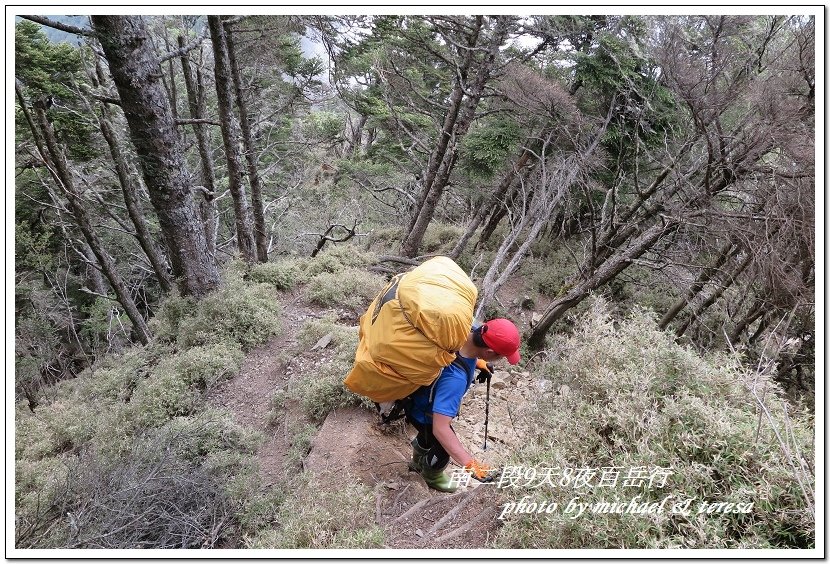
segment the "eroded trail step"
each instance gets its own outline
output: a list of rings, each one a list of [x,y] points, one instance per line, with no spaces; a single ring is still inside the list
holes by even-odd
[[[375,521],[386,530],[387,548],[483,548],[497,530],[497,507],[492,487],[479,485],[451,494],[437,492],[428,488],[419,474],[407,471],[411,450],[409,443],[409,430],[402,424],[385,427],[378,424],[377,416],[369,410],[351,407],[336,410],[329,415],[313,442],[311,451],[305,462],[306,468],[319,476],[322,482],[335,486],[344,480],[359,480],[375,491]]]

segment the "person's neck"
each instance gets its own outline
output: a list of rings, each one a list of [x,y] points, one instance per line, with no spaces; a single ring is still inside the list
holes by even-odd
[[[469,338],[461,347],[458,352],[462,357],[473,359],[473,358],[477,358],[477,346],[476,348]]]

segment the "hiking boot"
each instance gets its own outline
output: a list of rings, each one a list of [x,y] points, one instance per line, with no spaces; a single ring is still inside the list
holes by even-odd
[[[438,469],[430,468],[428,465],[424,464],[420,472],[425,481],[430,488],[443,492],[451,493],[456,491],[459,485],[451,484],[451,478],[444,471],[445,467]]]
[[[410,471],[418,472],[420,473],[425,465],[425,458],[428,452],[428,450],[421,447],[418,442],[416,436],[411,442],[413,449],[412,459],[411,460],[408,467]]]

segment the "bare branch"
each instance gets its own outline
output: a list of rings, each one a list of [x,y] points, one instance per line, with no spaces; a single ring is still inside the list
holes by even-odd
[[[42,16],[32,15],[21,15],[20,17],[27,20],[49,27],[62,31],[82,36],[91,37],[97,37],[94,31],[90,29],[77,27],[61,23]]]
[[[205,26],[200,34],[192,41],[179,49],[170,52],[159,58],[159,63],[162,63],[174,58],[179,57],[199,47],[206,38],[208,33],[208,26]]]
[[[198,124],[206,124],[210,125],[219,126],[220,124],[214,120],[206,119],[194,119],[180,118],[175,121],[177,126],[193,125]]]

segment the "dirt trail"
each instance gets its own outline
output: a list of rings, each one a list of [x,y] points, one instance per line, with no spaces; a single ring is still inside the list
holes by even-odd
[[[290,308],[286,308],[282,333],[265,344],[249,352],[246,356],[238,376],[217,386],[208,399],[211,404],[231,410],[239,424],[264,433],[266,438],[258,452],[258,462],[263,486],[267,487],[282,479],[284,457],[291,445],[284,426],[269,426],[269,413],[272,409],[271,400],[275,392],[288,384],[295,357],[287,353],[299,351],[296,335],[307,319],[321,317],[312,309],[295,303]]]
[[[304,465],[307,470],[333,479],[321,481],[335,486],[347,474],[359,480],[375,491],[377,523],[385,528],[388,548],[485,548],[496,533],[498,508],[495,485],[475,482],[451,495],[428,489],[419,474],[407,471],[412,448],[408,444],[415,431],[402,421],[383,426],[374,412],[361,408],[338,408],[330,413],[315,437]],[[294,300],[286,309],[283,333],[248,354],[238,376],[217,388],[211,396],[211,403],[232,410],[239,423],[265,433],[266,438],[257,455],[264,488],[282,478],[284,460],[290,442],[283,425],[268,426],[268,417],[274,392],[288,384],[292,374],[302,374],[309,363],[324,362],[322,355],[309,354],[299,348],[295,336],[309,318],[319,318],[324,314]],[[524,435],[522,407],[529,405],[546,388],[531,380],[529,373],[511,369],[497,371],[491,385],[488,450],[483,451],[486,387],[477,383],[466,395],[454,427],[462,442],[475,457],[497,467],[504,462]],[[451,463],[448,474],[458,467]]]
[[[344,479],[357,479],[373,489],[375,496],[375,521],[386,529],[387,548],[482,548],[495,533],[493,490],[491,486],[481,486],[476,482],[470,487],[453,494],[441,493],[429,489],[419,474],[407,471],[411,451],[409,440],[411,431],[401,422],[386,426],[381,424],[375,414],[363,408],[343,408],[331,413],[313,441],[311,452],[306,460],[306,468],[324,478],[323,483],[337,483]]]

